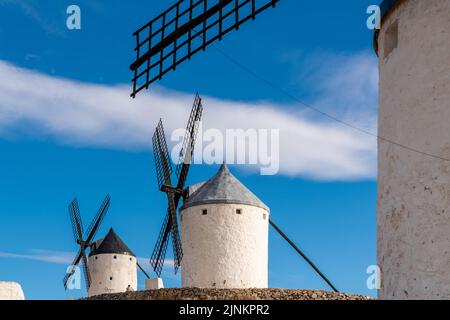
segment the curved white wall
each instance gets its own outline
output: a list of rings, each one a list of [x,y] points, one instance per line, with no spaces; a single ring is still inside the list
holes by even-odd
[[[115,254],[98,254],[100,255],[91,256],[88,261],[91,278],[91,286],[89,290],[89,296],[101,295],[102,294],[126,292],[129,285],[133,290],[137,290],[137,262],[135,257],[129,255]]]
[[[377,221],[378,235],[378,258],[382,273],[382,288],[379,293],[380,299],[450,299],[450,163],[412,152],[380,140],[379,145],[379,187]],[[450,0],[404,0],[389,14],[383,23],[379,39],[380,90],[379,135],[407,146],[445,158],[450,158]],[[398,22],[398,44],[388,57],[385,53],[387,47],[392,45],[394,25]]]
[[[0,282],[0,300],[25,300],[25,297],[22,289],[20,285],[20,284],[13,282]]]
[[[214,204],[190,207],[181,212],[181,234],[183,250],[182,271],[182,287],[215,288],[267,288],[268,284],[268,229],[269,213],[264,209],[246,205]],[[242,209],[242,214],[237,214],[235,209]],[[207,215],[202,214],[203,209],[207,209]]]

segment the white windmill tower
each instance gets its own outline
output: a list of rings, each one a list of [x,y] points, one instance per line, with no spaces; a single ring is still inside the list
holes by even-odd
[[[450,140],[450,110],[449,106],[450,92],[450,0],[384,0],[382,4],[382,18],[381,29],[376,33],[375,44],[379,59],[380,85],[379,112],[379,135],[385,139],[379,139],[379,185],[377,219],[378,241],[378,262],[382,272],[379,297],[383,299],[450,299],[450,241],[450,221],[449,217],[450,199]],[[387,139],[397,144],[390,143]]]
[[[268,288],[268,246],[269,208],[238,180],[232,175],[225,163],[213,178],[203,183],[191,186],[188,190],[187,198],[180,211],[181,235],[184,257],[182,261],[182,287],[217,288]]]
[[[90,275],[91,281],[89,289],[89,296],[93,296],[110,293],[116,293],[137,290],[137,260],[134,254],[115,232],[111,227],[106,237],[98,242],[90,252],[88,262],[88,268]]]

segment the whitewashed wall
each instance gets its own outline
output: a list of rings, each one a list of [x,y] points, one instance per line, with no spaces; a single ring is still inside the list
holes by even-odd
[[[188,208],[181,213],[181,233],[183,250],[182,271],[182,287],[217,288],[266,288],[268,284],[268,224],[269,214],[266,210],[256,207],[244,205],[216,204],[197,206]],[[236,214],[236,209],[242,209],[242,215]],[[203,208],[207,210],[208,214],[202,215]]]
[[[20,285],[20,284],[13,282],[0,282],[0,300],[25,300],[24,292],[23,291]]]
[[[378,236],[378,258],[382,273],[382,287],[378,296],[383,299],[450,299],[450,163],[406,150],[395,145],[379,141],[379,187],[377,220]],[[446,158],[450,158],[450,0],[403,0],[392,12],[383,23],[379,39],[380,93],[379,132],[381,136],[410,147]],[[388,40],[387,29],[398,21],[398,45],[389,56],[384,55]]]
[[[100,255],[91,256],[88,261],[91,278],[91,286],[89,290],[89,296],[101,295],[102,294],[126,292],[129,284],[133,290],[137,290],[137,271],[136,258],[130,255],[112,254],[98,254]]]

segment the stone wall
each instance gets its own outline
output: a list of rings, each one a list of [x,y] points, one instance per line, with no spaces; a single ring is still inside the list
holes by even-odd
[[[89,298],[96,300],[369,300],[373,298],[368,296],[358,295],[350,295],[342,293],[337,293],[322,291],[298,290],[276,289],[208,289],[186,288],[180,289],[165,289],[125,293],[121,294],[115,294],[98,296]]]

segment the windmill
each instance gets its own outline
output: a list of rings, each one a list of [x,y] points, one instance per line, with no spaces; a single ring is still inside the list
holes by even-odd
[[[150,84],[160,79],[171,70],[175,70],[178,65],[189,59],[198,52],[203,51],[217,40],[222,40],[223,36],[234,30],[238,30],[241,25],[250,20],[254,20],[258,14],[271,7],[275,7],[279,0],[180,0],[133,33],[136,40],[136,60],[130,65],[130,69],[135,73],[132,80],[133,86],[131,97],[135,97],[141,90],[149,88]]]
[[[86,253],[86,248],[91,248],[94,244],[93,240],[105,215],[109,208],[110,204],[110,196],[107,195],[101,205],[96,215],[89,226],[86,232],[86,238],[84,238],[83,225],[77,199],[74,199],[69,206],[69,213],[74,237],[75,241],[80,247],[79,251],[73,261],[71,270],[66,275],[63,280],[64,287],[67,289],[67,284],[69,279],[75,272],[75,268],[81,261],[87,289],[89,289],[91,282],[88,266],[88,261]]]
[[[86,232],[84,234],[82,221],[77,198],[70,203],[68,208],[75,242],[79,245],[80,249],[72,263],[71,267],[64,277],[63,282],[66,291],[68,287],[68,281],[75,272],[75,267],[81,262],[87,290],[90,290],[93,279],[89,269],[90,259],[88,263],[87,249],[89,249],[89,257],[99,253],[100,251],[104,253],[112,253],[112,250],[119,248],[119,250],[114,258],[117,259],[117,255],[124,253],[130,257],[130,261],[135,261],[131,257],[134,256],[130,249],[127,247],[117,235],[112,228],[110,230],[106,237],[98,240],[94,240],[96,234],[109,208],[111,199],[109,195],[107,195],[101,205],[97,213],[93,219]],[[136,265],[145,275],[148,279],[150,277],[136,260]],[[112,263],[113,268],[116,266]]]
[[[156,274],[160,277],[163,267],[169,239],[170,235],[173,247],[175,274],[181,265],[181,260],[183,256],[177,216],[177,209],[183,193],[193,153],[199,124],[201,120],[203,110],[201,97],[197,94],[195,98],[189,119],[180,155],[179,162],[176,168],[175,174],[177,178],[177,182],[173,185],[171,177],[173,171],[165,136],[162,120],[160,120],[157,127],[152,140],[158,184],[158,189],[167,194],[167,211],[155,246],[152,254],[150,262]]]
[[[129,67],[135,73],[132,82],[132,98],[168,73],[200,51],[204,51],[217,40],[222,40],[223,36],[234,30],[238,30],[241,25],[250,20],[254,20],[258,14],[271,7],[275,7],[279,0],[180,0],[162,13],[134,32],[136,59]],[[159,122],[152,140],[159,189],[166,193],[168,202],[167,211],[150,262],[156,274],[161,275],[170,236],[173,244],[175,274],[180,267],[183,255],[177,216],[177,211],[180,199],[186,196],[184,189],[189,167],[193,152],[198,126],[202,112],[201,99],[197,94],[188,124],[179,163],[176,170],[177,184],[172,184],[172,166],[165,137],[163,123]],[[333,290],[338,291],[325,276],[303,252],[289,239],[273,221],[269,219],[269,223],[319,275]]]
[[[168,202],[167,211],[160,231],[159,236],[153,251],[150,262],[156,274],[160,277],[163,267],[169,240],[171,236],[173,247],[175,274],[180,267],[183,255],[179,230],[177,215],[177,210],[181,196],[185,200],[189,201],[189,188],[185,189],[185,185],[194,149],[199,123],[201,120],[203,108],[201,97],[197,94],[195,98],[187,126],[178,164],[175,172],[178,179],[177,185],[172,184],[171,176],[173,171],[165,136],[162,120],[160,120],[152,139],[156,170],[159,190],[166,193]],[[330,287],[333,291],[338,292],[336,288],[331,282],[307,256],[288,237],[274,222],[271,218],[269,223],[282,237],[314,270]]]

